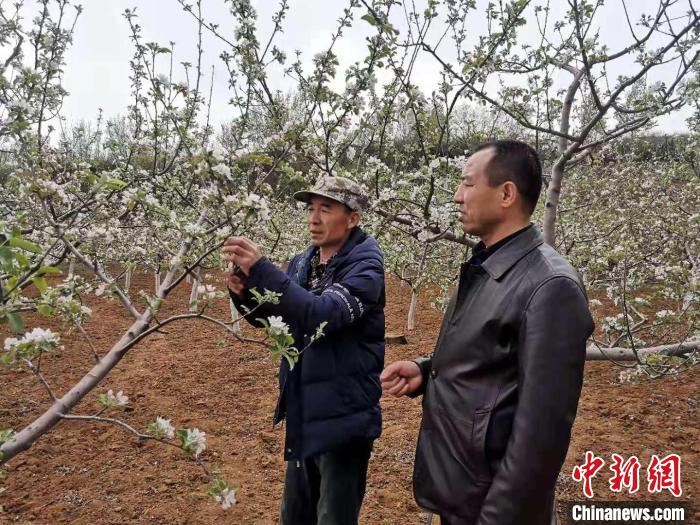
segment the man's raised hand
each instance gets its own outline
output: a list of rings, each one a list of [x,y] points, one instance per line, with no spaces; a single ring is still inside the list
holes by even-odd
[[[245,282],[244,278],[237,274],[233,272],[228,274],[228,280],[227,284],[230,291],[240,299],[244,298],[243,297],[243,292],[245,288]]]
[[[224,242],[222,259],[232,263],[240,268],[245,277],[249,276],[251,268],[259,261],[262,256],[259,248],[255,243],[244,237],[230,237]]]

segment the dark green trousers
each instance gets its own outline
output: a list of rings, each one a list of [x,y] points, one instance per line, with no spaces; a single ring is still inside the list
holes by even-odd
[[[280,517],[280,525],[356,525],[365,493],[367,470],[373,440],[355,439],[346,444],[312,458],[300,461],[287,461],[285,481]]]

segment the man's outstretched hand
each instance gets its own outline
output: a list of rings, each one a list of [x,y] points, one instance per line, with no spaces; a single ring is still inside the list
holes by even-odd
[[[262,256],[258,245],[244,237],[229,237],[224,243],[222,250],[223,254],[222,259],[225,261],[231,262],[240,269],[245,277],[249,276],[251,268],[260,260]]]
[[[243,294],[245,287],[245,278],[238,274],[232,271],[232,272],[228,274],[228,280],[227,284],[230,291],[240,299],[242,299],[244,294]]]
[[[410,361],[397,361],[387,366],[381,374],[380,379],[382,386],[382,390],[386,393],[398,397],[415,392],[422,385],[422,376],[420,368],[417,363]]]
[[[233,270],[228,275],[228,279],[227,283],[228,287],[237,297],[242,298],[245,287],[246,278],[250,273],[250,269],[261,257],[260,249],[255,243],[243,237],[230,237],[225,242],[222,251],[222,259],[233,265]]]

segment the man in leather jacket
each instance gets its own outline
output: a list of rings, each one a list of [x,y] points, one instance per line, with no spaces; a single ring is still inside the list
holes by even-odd
[[[415,499],[421,507],[440,515],[443,525],[548,525],[552,522],[555,484],[567,451],[582,385],[586,342],[594,328],[584,288],[575,270],[553,248],[544,243],[539,230],[529,222],[542,187],[541,164],[534,149],[518,141],[496,141],[481,146],[467,161],[454,200],[459,206],[459,219],[466,233],[480,237],[470,260],[462,265],[458,286],[446,311],[435,350],[430,358],[391,363],[381,375],[383,391],[396,396],[423,394],[423,415],[415,459],[413,483]]]

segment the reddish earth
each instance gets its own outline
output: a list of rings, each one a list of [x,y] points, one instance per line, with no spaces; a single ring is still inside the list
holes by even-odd
[[[237,506],[225,512],[205,494],[209,485],[203,470],[176,449],[153,442],[141,444],[120,428],[98,423],[63,422],[42,438],[31,449],[8,462],[7,490],[0,498],[0,523],[159,523],[168,524],[205,523],[276,524],[284,464],[282,460],[283,428],[272,428],[271,416],[276,396],[275,366],[262,348],[238,343],[216,326],[193,320],[167,326],[167,334],[157,334],[132,349],[96,392],[90,393],[74,412],[90,414],[97,410],[97,395],[109,389],[122,390],[130,397],[131,410],[119,415],[141,431],[159,414],[171,419],[177,427],[197,427],[207,432],[208,450],[202,455],[207,465],[239,488]],[[622,385],[616,379],[620,369],[610,363],[587,364],[584,391],[571,447],[558,486],[559,500],[581,499],[581,487],[570,479],[572,469],[589,449],[610,462],[611,452],[640,457],[643,483],[651,454],[665,455],[672,452],[682,455],[682,501],[697,503],[700,496],[700,366],[673,378]],[[368,524],[420,523],[423,515],[412,500],[411,483],[413,453],[421,413],[420,400],[382,399],[385,420],[383,436],[375,445],[361,522]],[[0,428],[23,428],[49,404],[46,393],[30,374],[0,368]],[[63,333],[64,350],[43,360],[43,371],[56,392],[62,393],[93,365],[89,348],[78,333]],[[418,330],[408,335],[409,344],[387,347],[387,362],[432,352],[442,315],[430,307],[424,296],[417,317]],[[100,352],[105,352],[119,338],[129,321],[118,303],[93,298],[94,320],[85,325]],[[387,331],[402,331],[408,306],[409,290],[392,283],[388,288]],[[649,495],[644,484],[638,494],[615,497],[607,488],[607,465],[593,482],[597,500],[673,500],[668,493]],[[167,302],[184,307],[189,291],[182,285]],[[61,329],[56,321],[27,316],[28,324]],[[151,277],[136,276],[133,288],[151,289]],[[222,300],[216,312],[225,318],[227,304]],[[700,523],[699,512],[687,523]]]

